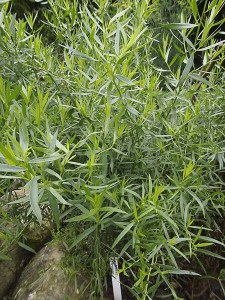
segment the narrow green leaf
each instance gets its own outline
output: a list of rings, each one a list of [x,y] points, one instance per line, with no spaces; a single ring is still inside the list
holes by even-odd
[[[45,171],[51,175],[59,179],[60,180],[62,180],[62,177],[57,173],[51,169],[47,168]]]
[[[127,214],[127,212],[123,210],[119,209],[115,207],[104,207],[100,208],[100,211],[107,212],[118,213]]]
[[[197,16],[198,9],[197,4],[197,0],[192,0],[192,4],[191,2],[192,6],[192,9],[193,15],[196,20]]]
[[[116,20],[117,20],[127,12],[130,8],[129,6],[128,8],[127,8],[113,16],[113,18],[109,21],[109,25],[110,25]]]
[[[53,154],[48,156],[37,158],[32,159],[28,162],[33,164],[37,163],[40,163],[51,162],[59,159],[63,157],[64,156],[57,153],[55,153]]]
[[[53,196],[55,196],[56,199],[61,203],[66,205],[70,205],[71,204],[67,202],[54,188],[50,187],[49,186],[49,191],[51,192]]]
[[[9,164],[16,165],[18,163],[16,157],[11,154],[5,147],[1,142],[0,144],[0,151],[1,153]]]
[[[36,251],[34,249],[27,245],[21,242],[18,242],[18,245],[24,249],[35,254],[36,254]]]
[[[24,153],[23,149],[22,149],[20,144],[15,137],[16,136],[14,136],[10,134],[8,134],[8,138],[11,140],[13,147],[13,148],[15,155],[18,155],[19,157],[24,155]]]
[[[112,246],[113,249],[122,239],[129,231],[134,225],[135,223],[133,222],[129,224],[124,228],[124,229],[115,240]]]
[[[149,177],[148,184],[149,182],[148,187],[148,198],[150,201],[152,194],[152,188],[153,188],[151,176],[149,173]]]
[[[96,214],[97,210],[98,209],[91,209],[88,213],[73,217],[65,221],[66,222],[76,222],[85,220],[90,221],[95,221],[95,218],[93,216]]]
[[[128,43],[125,48],[125,52],[127,52],[136,42],[137,44],[137,42],[142,35],[147,29],[147,27],[145,27],[142,31],[143,25],[144,24],[140,24],[138,27],[131,36]]]
[[[199,252],[205,254],[205,255],[209,255],[209,256],[223,260],[225,260],[225,257],[220,255],[215,252],[212,252],[208,250],[200,248],[198,248],[197,250],[198,254]]]
[[[89,210],[81,204],[74,204],[75,207],[79,209],[79,210],[85,214],[88,213]]]
[[[138,220],[140,220],[144,217],[149,214],[153,211],[154,211],[154,207],[150,207],[148,208],[141,213],[138,217]],[[153,214],[150,215],[153,216]]]
[[[117,182],[114,183],[113,183],[106,185],[96,186],[86,185],[87,188],[91,190],[100,190],[108,188],[111,188],[115,186],[116,184],[117,186]]]
[[[218,42],[214,44],[212,44],[206,47],[198,49],[198,51],[204,51],[209,49],[214,48],[219,45],[224,45],[225,41],[225,40]]]
[[[120,81],[128,85],[133,85],[134,84],[132,80],[128,79],[128,78],[123,76],[119,74],[115,74],[115,77]]]
[[[173,254],[170,248],[165,244],[164,246],[167,251],[168,254],[172,262],[177,269],[178,267],[176,260],[176,259]]]
[[[51,135],[51,140],[49,145],[49,149],[53,151],[55,151],[55,149],[58,133],[58,128],[55,133],[53,134],[55,135]]]
[[[57,229],[59,229],[60,225],[60,213],[59,209],[58,204],[54,196],[48,191],[48,199],[49,203],[52,213]]]
[[[0,164],[0,172],[14,172],[12,173],[17,172],[21,172],[25,171],[25,169],[21,167],[17,166],[14,166],[6,164]]]
[[[171,23],[169,24],[162,24],[161,26],[164,28],[174,30],[180,30],[193,28],[199,26],[195,24],[185,23]]]
[[[11,93],[9,99],[8,98],[9,101],[16,100],[18,95],[20,94],[22,86],[20,85],[16,85],[14,89]],[[15,23],[14,26],[15,28]]]
[[[189,77],[204,84],[205,84],[210,87],[213,87],[211,83],[203,77],[197,74],[193,73],[188,75],[190,76]]]
[[[176,223],[165,213],[162,211],[157,209],[158,214],[160,215],[172,225],[172,227],[176,227],[174,228],[178,229],[178,227]]]
[[[190,275],[201,276],[201,275],[195,272],[186,270],[173,270],[168,272],[171,274],[184,275]]]
[[[204,215],[205,215],[205,210],[202,202],[197,196],[197,195],[190,190],[188,189],[186,189],[191,196],[196,200],[200,207]]]
[[[0,27],[2,27],[4,17],[4,13],[2,9],[0,12]]]
[[[182,86],[184,82],[188,76],[193,66],[194,60],[194,54],[190,54],[192,55],[190,56],[184,69],[178,83],[178,86]]]
[[[115,52],[118,56],[120,52],[120,33],[119,26],[117,26],[117,28],[116,32],[114,46]]]
[[[213,243],[214,244],[218,244],[223,246],[224,248],[225,246],[225,244],[215,239],[210,237],[204,236],[201,235],[199,238],[199,240],[202,240]]]
[[[5,234],[0,232],[0,239],[7,239],[9,237]]]
[[[69,153],[69,150],[65,148],[64,144],[63,146],[62,143],[58,140],[56,140],[56,147],[66,153]],[[49,135],[52,139],[53,135],[50,133],[49,134]]]
[[[77,236],[73,243],[69,248],[69,250],[70,250],[83,240],[89,236],[92,232],[96,230],[97,226],[98,225],[93,225],[93,226],[87,229],[81,234]]]
[[[194,45],[191,41],[192,40],[188,39],[186,35],[184,35],[181,31],[180,33],[183,39],[192,49],[192,50],[196,51],[196,49]]]
[[[38,193],[38,187],[37,178],[35,177],[33,177],[30,182],[30,191],[29,196],[31,207],[32,210],[34,214],[37,218],[41,226],[42,223],[42,216],[40,208],[38,202],[39,202]]]
[[[134,115],[139,116],[139,111],[138,113],[137,109],[130,105],[127,105],[127,110]]]
[[[5,179],[18,179],[22,177],[16,176],[12,176],[8,175],[10,176],[6,175],[0,175],[0,178]]]
[[[94,58],[87,55],[83,53],[81,53],[81,52],[74,49],[72,50],[72,54],[74,54],[74,55],[84,59],[86,59],[90,61],[97,61],[99,60],[95,59]]]
[[[30,201],[29,198],[29,196],[24,194],[24,196],[20,198],[13,201],[9,202],[9,204],[22,204],[26,203]]]
[[[0,261],[11,261],[12,259],[12,258],[2,253],[0,253]],[[1,4],[1,3],[0,2],[0,4]]]
[[[112,150],[113,150],[117,153],[121,155],[127,156],[127,153],[125,153],[119,150],[120,149],[112,148]]]

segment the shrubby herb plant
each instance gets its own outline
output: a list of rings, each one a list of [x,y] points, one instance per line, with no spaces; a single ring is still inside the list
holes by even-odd
[[[214,252],[212,245],[225,246],[222,236],[224,199],[222,172],[224,168],[224,135],[223,131],[224,83],[220,66],[224,45],[215,41],[207,26],[213,27],[216,14],[223,6],[222,1],[208,2],[207,10],[210,17],[205,21],[208,25],[192,39],[192,34],[202,20],[198,13],[196,0],[189,1],[196,23],[191,23],[182,14],[181,23],[163,24],[167,32],[160,43],[148,21],[157,9],[157,3],[140,0],[111,3],[105,0],[96,2],[98,7],[91,10],[87,4],[66,0],[48,1],[48,7],[43,12],[43,25],[36,27],[37,15],[27,14],[24,19],[18,19],[15,14],[10,13],[8,0],[2,7],[0,14],[0,119],[1,137],[0,150],[1,194],[6,193],[15,179],[22,179],[30,195],[12,202],[27,213],[17,216],[23,223],[34,221],[41,223],[47,218],[51,219],[70,256],[68,260],[83,269],[91,269],[91,298],[102,297],[109,271],[109,257],[118,256],[125,287],[135,299],[151,299],[157,294],[161,284],[166,284],[175,300],[179,296],[172,283],[176,275],[198,275],[190,262],[197,260],[202,264],[203,254],[219,259],[224,259],[223,255]],[[204,53],[202,67],[195,69],[194,58],[197,52]],[[160,55],[163,67],[157,64]],[[177,52],[174,56],[169,55],[172,50]]]

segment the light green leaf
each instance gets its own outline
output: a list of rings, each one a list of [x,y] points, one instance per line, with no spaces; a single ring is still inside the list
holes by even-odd
[[[213,243],[214,244],[218,244],[223,246],[224,248],[225,246],[225,244],[215,239],[210,237],[204,236],[201,235],[199,238],[199,240],[202,240]]]
[[[2,253],[0,253],[0,261],[11,261],[12,259],[12,258]],[[1,4],[1,3],[0,2],[0,4]]]
[[[77,236],[73,243],[69,248],[69,250],[70,250],[83,240],[89,236],[92,232],[96,230],[97,226],[98,225],[95,225],[87,229],[81,234]]]
[[[103,207],[99,209],[101,210],[99,211],[107,212],[118,213],[127,214],[127,212],[122,210],[115,207]]]
[[[14,201],[9,202],[9,204],[23,204],[29,202],[29,196],[24,195],[24,196],[18,199],[17,199]]]
[[[89,210],[81,204],[75,204],[74,206],[78,208],[79,210],[85,214],[87,214]]]
[[[181,31],[180,33],[183,39],[192,49],[192,50],[196,51],[196,49],[194,45],[191,41],[192,40],[188,39],[186,35],[184,35]]]
[[[128,79],[128,78],[123,76],[119,74],[115,74],[115,77],[120,81],[128,85],[133,85],[134,84],[132,80]]]
[[[35,177],[33,177],[30,182],[30,191],[29,196],[31,207],[32,210],[34,214],[37,218],[41,226],[42,222],[42,216],[40,208],[38,202],[39,202],[38,193],[38,187],[37,178]]]
[[[66,153],[69,153],[69,150],[65,148],[64,144],[63,146],[62,143],[58,140],[56,140],[56,147]],[[52,139],[53,135],[50,133],[49,134],[49,135]]]
[[[48,190],[48,199],[49,203],[52,213],[57,229],[59,229],[60,225],[60,213],[57,201],[53,195]]]
[[[174,228],[178,229],[178,227],[176,223],[165,213],[162,211],[157,209],[158,214],[160,215],[172,225],[172,227],[176,227]]]
[[[49,145],[49,149],[53,151],[55,151],[55,149],[58,133],[58,128],[55,133],[53,134],[55,135],[51,135],[51,140]]]
[[[200,197],[196,197],[198,196],[190,190],[188,189],[186,189],[191,196],[196,200],[200,207],[204,215],[205,215],[205,211],[202,201],[198,198]]]
[[[112,150],[113,150],[117,153],[121,155],[127,156],[127,153],[125,153],[119,150],[120,149],[112,148]]]
[[[139,115],[139,111],[138,113],[137,109],[130,105],[127,105],[127,110],[131,113],[137,116]]]
[[[87,188],[91,190],[100,190],[104,189],[108,188],[106,189],[114,187],[116,184],[117,186],[117,182],[112,183],[107,185],[96,186],[86,185]]]
[[[1,142],[0,144],[0,151],[1,153],[9,164],[16,165],[18,163],[16,157],[11,154],[5,147]]]
[[[7,239],[9,237],[5,234],[0,232],[0,239]]]
[[[74,54],[74,55],[84,59],[86,59],[90,61],[97,61],[99,60],[95,59],[94,58],[89,56],[74,49],[72,50],[72,54]]]
[[[149,177],[148,180],[149,178],[148,183],[149,183],[148,186],[148,198],[150,201],[152,194],[152,190],[153,186],[151,176],[149,173]]]
[[[16,176],[12,176],[4,175],[0,175],[0,178],[5,179],[18,179],[22,177]]]
[[[193,74],[189,74],[189,77],[193,79],[209,86],[209,87],[213,87],[211,83],[203,77],[195,73],[191,73]]]
[[[40,163],[51,162],[59,159],[63,157],[64,156],[57,153],[55,153],[53,154],[48,156],[37,158],[32,159],[28,162],[31,163]]]
[[[204,51],[209,49],[214,48],[219,45],[224,45],[225,41],[225,40],[218,42],[214,44],[212,44],[206,47],[198,49],[198,51]]]
[[[88,213],[73,217],[65,221],[66,222],[74,222],[86,220],[87,221],[95,221],[95,218],[93,216],[96,214],[97,210],[98,209],[91,209]]]
[[[180,30],[193,28],[199,26],[195,24],[185,23],[171,23],[169,24],[162,24],[161,26],[164,28],[174,30]]]
[[[51,169],[47,168],[45,171],[51,175],[54,176],[60,180],[62,180],[62,177],[57,173]]]
[[[129,231],[133,226],[134,226],[135,222],[131,222],[133,223],[128,224],[124,229],[115,240],[112,246],[113,249],[122,239]]]
[[[109,26],[111,24],[116,20],[117,20],[127,12],[130,8],[129,6],[128,8],[127,8],[120,12],[115,15],[114,16],[109,22]]]
[[[70,205],[71,204],[67,202],[54,188],[50,187],[49,186],[49,191],[51,192],[54,197],[55,195],[56,200],[57,198],[59,202],[66,205]]]
[[[200,253],[198,252],[205,254],[205,255],[209,255],[209,256],[223,260],[225,260],[225,257],[220,255],[215,252],[212,252],[208,250],[200,248],[198,248],[197,252]]]
[[[36,254],[36,251],[32,248],[25,244],[21,242],[18,242],[18,245],[24,249],[35,254]]]
[[[168,272],[171,274],[184,275],[190,275],[201,276],[201,275],[195,272],[186,270],[173,270]]]
[[[194,54],[190,54],[192,55],[190,56],[184,69],[178,83],[179,86],[182,86],[184,82],[188,76],[193,66],[194,60]]]
[[[21,167],[17,166],[14,166],[6,164],[0,164],[0,172],[21,172],[25,171],[25,169]]]
[[[191,2],[192,6],[191,5],[192,9],[193,15],[196,20],[197,16],[198,9],[197,4],[197,0],[192,0],[192,4]]]
[[[115,52],[118,56],[119,55],[120,49],[120,33],[119,26],[117,26],[117,28],[116,32],[114,46]]]
[[[20,146],[25,153],[28,149],[29,145],[29,139],[27,127],[24,121],[24,120],[23,120],[20,125],[19,128]]]
[[[153,211],[154,211],[154,207],[150,207],[148,208],[141,213],[138,217],[138,220],[140,220],[144,217],[149,214]]]

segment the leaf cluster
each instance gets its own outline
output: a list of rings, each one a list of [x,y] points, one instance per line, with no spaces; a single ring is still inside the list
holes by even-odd
[[[191,268],[186,269],[193,257],[198,257],[203,253],[223,260],[221,255],[212,252],[210,248],[214,244],[224,247],[223,235],[217,239],[214,234],[222,225],[216,220],[223,217],[224,205],[223,182],[219,174],[224,170],[224,80],[218,85],[221,48],[207,34],[206,30],[199,32],[195,42],[190,39],[191,32],[199,25],[184,19],[181,23],[165,24],[164,28],[171,30],[160,42],[152,29],[148,25],[151,16],[158,7],[143,0],[126,1],[122,4],[111,4],[106,0],[99,1],[97,10],[91,11],[86,4],[80,5],[75,1],[63,0],[48,0],[48,9],[43,12],[44,20],[40,28],[35,27],[35,16],[28,14],[22,21],[7,11],[8,3],[0,11],[0,122],[1,134],[0,153],[1,194],[10,188],[13,180],[22,179],[25,183],[24,189],[28,191],[28,196],[10,202],[26,211],[20,216],[21,222],[37,221],[41,224],[45,218],[50,218],[56,230],[65,234],[64,245],[71,255],[79,252],[87,259],[82,260],[87,269],[91,269],[92,298],[102,296],[104,279],[109,269],[109,259],[114,256],[119,257],[120,272],[129,277],[131,283],[127,287],[136,299],[147,299],[154,296],[161,283],[166,283],[177,300],[176,292],[171,283],[173,274],[197,275]],[[193,64],[196,51],[203,51],[209,58],[200,69],[195,69]],[[202,75],[202,70],[212,61],[216,61],[206,78]],[[42,28],[51,32],[51,41],[42,36]],[[164,61],[163,69],[157,65],[158,55]],[[212,11],[222,6],[221,1],[215,1]],[[178,53],[173,58],[170,54],[172,44]],[[196,1],[189,1],[194,12]],[[173,42],[179,35],[179,46]],[[205,36],[205,41],[199,40],[199,36]]]

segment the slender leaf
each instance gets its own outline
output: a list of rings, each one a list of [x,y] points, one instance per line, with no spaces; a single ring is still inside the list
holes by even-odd
[[[69,203],[61,196],[59,192],[56,191],[53,187],[49,187],[49,190],[54,197],[61,203],[66,205],[70,205],[70,203]]]
[[[82,233],[76,237],[76,238],[72,244],[69,248],[69,250],[70,250],[80,243],[80,242],[88,237],[92,232],[96,230],[97,226],[98,225],[92,225],[94,226],[90,227],[87,229]]]
[[[124,229],[115,240],[112,246],[113,249],[123,238],[130,230],[135,224],[136,223],[132,222],[131,223],[127,225]]]
[[[29,196],[31,208],[39,223],[42,224],[42,215],[41,210],[39,206],[38,188],[38,184],[37,179],[36,177],[33,177],[30,182],[30,191]]]
[[[17,166],[15,166],[4,164],[0,164],[0,172],[9,172],[13,173],[17,172],[21,172],[25,171],[25,169],[21,167]]]
[[[35,254],[36,254],[36,251],[34,249],[27,245],[21,242],[18,242],[18,245],[24,249]]]

